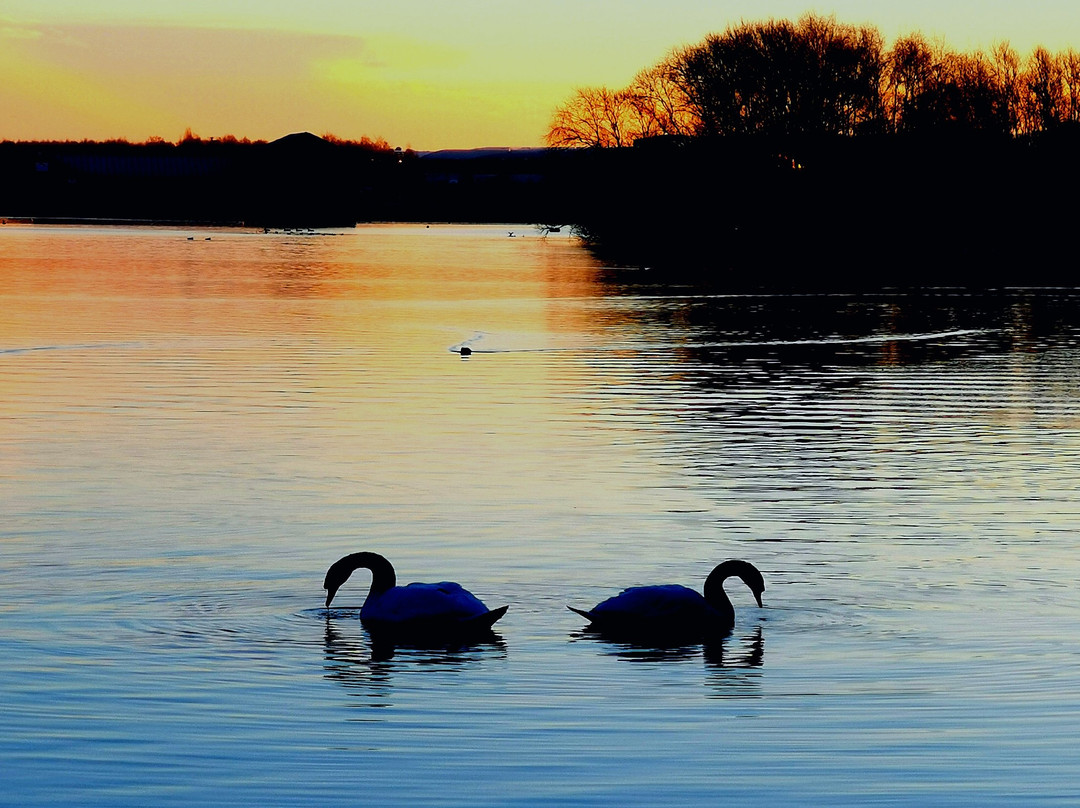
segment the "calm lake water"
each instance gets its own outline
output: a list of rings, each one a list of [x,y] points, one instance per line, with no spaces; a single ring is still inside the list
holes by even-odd
[[[565,233],[542,239],[530,228],[381,226],[305,234],[6,225],[0,240],[0,805],[334,805],[531,806],[568,805],[1077,805],[1080,790],[1080,294],[1056,293],[722,296],[650,287],[648,273],[605,269]],[[458,580],[491,606],[510,605],[494,643],[456,650],[398,648],[391,658],[375,658],[355,613],[367,590],[363,571],[323,611],[322,573],[339,556],[364,548],[390,557],[402,581]],[[629,585],[674,582],[699,588],[714,564],[733,556],[753,561],[768,581],[762,610],[739,582],[728,582],[738,625],[720,648],[649,649],[590,639],[565,604],[587,607]]]

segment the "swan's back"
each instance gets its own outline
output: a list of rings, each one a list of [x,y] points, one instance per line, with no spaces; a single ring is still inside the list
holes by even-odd
[[[569,607],[590,620],[590,628],[614,639],[667,642],[688,641],[715,634],[729,632],[733,623],[733,615],[724,614],[708,603],[702,595],[682,585],[667,585],[632,587],[602,602],[587,612]]]
[[[489,613],[487,607],[478,599],[459,584],[452,582],[412,583],[406,586],[395,587],[373,598],[369,596],[361,611],[361,619],[399,623],[430,621],[456,621],[467,620]]]
[[[682,585],[673,584],[667,585],[633,587],[624,590],[619,594],[602,602],[592,609],[590,614],[597,621],[622,619],[643,620],[674,620],[682,617],[691,618],[699,618],[707,612],[709,606],[700,594]]]

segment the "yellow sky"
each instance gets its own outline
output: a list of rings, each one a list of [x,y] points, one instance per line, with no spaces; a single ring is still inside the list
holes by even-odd
[[[269,0],[100,0],[3,0],[0,17],[0,139],[177,138],[188,128],[205,137],[229,134],[270,140],[295,131],[331,132],[345,138],[384,137],[392,144],[421,149],[539,145],[552,111],[577,86],[621,86],[676,46],[691,43],[741,20],[798,16],[807,10],[836,15],[841,21],[876,25],[889,40],[915,29],[963,50],[986,48],[1005,38],[1024,55],[1040,42],[1054,51],[1080,45],[1080,9],[1074,0],[911,0],[903,4],[883,4],[876,0],[842,0],[814,5],[798,0],[554,0],[538,4],[509,0],[308,0],[304,3]]]

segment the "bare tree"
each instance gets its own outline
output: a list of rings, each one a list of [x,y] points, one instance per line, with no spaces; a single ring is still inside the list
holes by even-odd
[[[638,73],[627,90],[635,118],[633,136],[637,138],[664,135],[675,135],[686,136],[696,134],[700,127],[700,123],[688,98],[679,82],[673,56]]]
[[[1071,48],[1059,56],[1061,66],[1065,92],[1065,120],[1075,124],[1080,122],[1080,54]]]
[[[664,135],[839,134],[956,130],[1016,134],[1044,131],[1069,121],[1080,123],[1080,53],[1071,50],[1055,55],[1038,47],[1024,63],[1006,41],[995,45],[989,53],[958,53],[914,33],[898,40],[887,51],[877,28],[840,24],[833,18],[808,13],[797,21],[777,20],[736,25],[693,46],[678,49],[654,66],[641,71],[626,89],[581,88],[555,112],[546,141],[553,146],[629,146],[637,139]]]
[[[706,134],[852,134],[873,129],[883,120],[880,89],[883,60],[881,37],[875,29],[840,24],[830,17],[806,15],[796,23],[785,20],[739,24],[718,35],[710,35],[700,45],[684,50],[675,66],[678,79]]]
[[[928,45],[920,35],[912,34],[897,41],[887,56],[882,86],[883,103],[886,107],[890,130],[896,132],[930,131],[946,129],[1011,133],[1016,127],[1016,103],[1014,90],[1019,61],[1006,42],[996,47],[991,57],[981,53],[965,54],[951,51],[942,44]]]
[[[890,128],[894,131],[906,131],[914,126],[914,112],[918,100],[928,89],[934,78],[934,55],[930,47],[920,35],[912,34],[897,41],[886,56],[883,77],[883,101]]]
[[[592,147],[616,147],[630,145],[632,125],[635,115],[631,95],[628,91],[613,91],[605,87],[595,88],[579,88],[570,99],[555,111],[546,139],[548,145],[563,147],[579,146]]]
[[[1030,133],[1053,129],[1064,120],[1065,95],[1063,71],[1060,61],[1042,47],[1037,47],[1030,56],[1021,79],[1022,83],[1022,101],[1021,105],[1022,123],[1024,130]]]
[[[1017,132],[1019,124],[1020,90],[1020,58],[1007,42],[1003,41],[994,46],[991,56],[995,81],[999,94],[999,102],[1002,106],[1001,113],[1004,117],[1008,132],[1013,134]]]

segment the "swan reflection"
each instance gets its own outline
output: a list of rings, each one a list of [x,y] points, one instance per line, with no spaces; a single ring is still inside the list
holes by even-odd
[[[412,667],[436,667],[442,670],[458,671],[487,660],[506,658],[506,645],[501,636],[492,630],[480,635],[472,635],[464,642],[433,638],[399,637],[384,632],[372,631],[359,623],[354,610],[326,610],[324,632],[324,669],[326,678],[339,682],[350,692],[361,697],[369,706],[378,707],[390,706],[394,675]]]
[[[341,683],[347,691],[362,697],[370,707],[389,707],[392,688],[390,666],[373,658],[366,643],[356,636],[352,636],[335,628],[333,620],[327,615],[324,634],[324,677]]]
[[[595,628],[589,627],[570,634],[573,642],[592,642],[601,646],[605,655],[636,663],[653,663],[680,662],[701,659],[708,674],[708,682],[716,688],[716,697],[725,697],[756,695],[756,688],[764,661],[764,639],[760,622],[741,636],[733,633],[704,640],[663,643],[614,637]]]
[[[708,680],[714,691],[713,696],[717,698],[748,697],[760,695],[759,687],[764,657],[764,644],[762,628],[759,623],[752,630],[742,637],[729,637],[727,643],[718,643],[719,647],[713,648],[707,646],[704,653]]]

